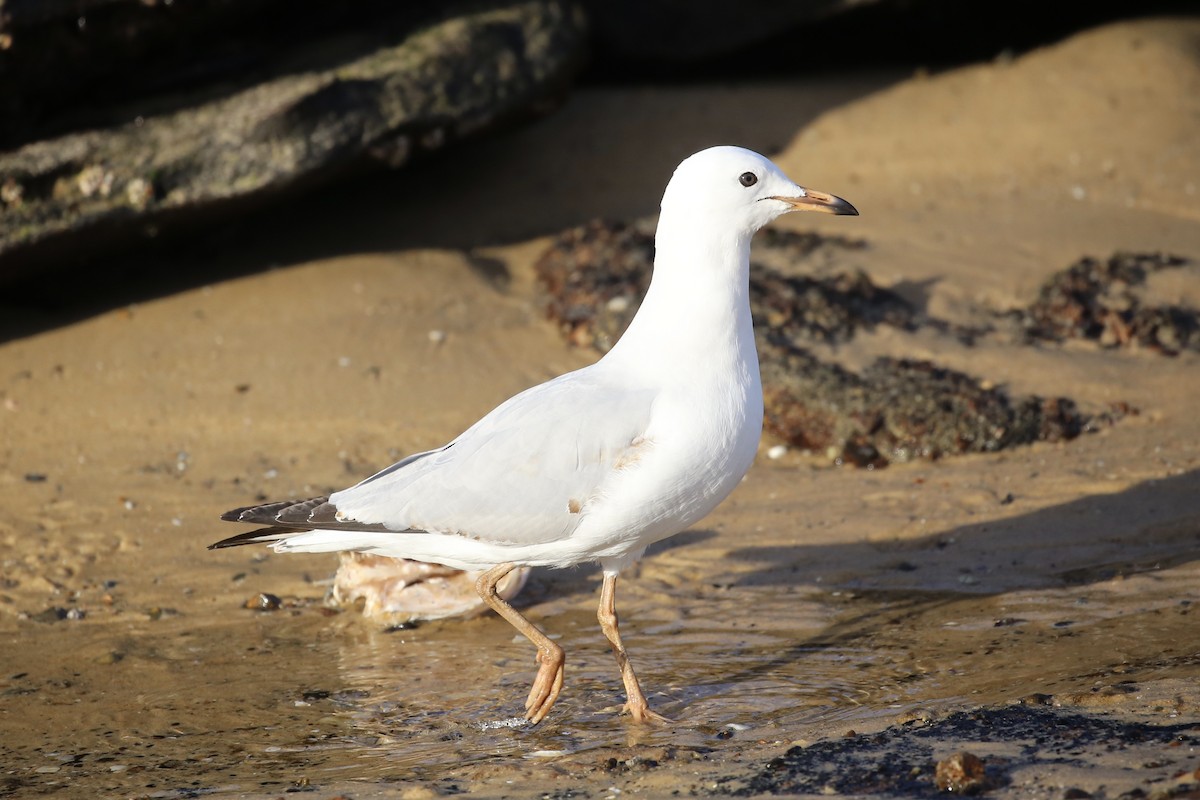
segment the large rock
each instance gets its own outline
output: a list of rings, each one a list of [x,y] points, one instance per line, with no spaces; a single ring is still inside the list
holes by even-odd
[[[874,4],[880,0],[744,0],[740,2],[716,0],[585,0],[595,39],[605,54],[618,60],[692,62],[733,53],[756,43],[775,38],[805,23],[813,23],[862,6]],[[805,58],[801,38],[794,51],[797,58]]]
[[[59,247],[86,248],[103,236],[141,229],[191,213],[228,210],[294,186],[328,179],[378,161],[396,167],[418,151],[436,148],[527,111],[562,90],[582,62],[586,42],[583,15],[569,0],[533,0],[490,8],[470,5],[464,13],[398,36],[395,41],[317,69],[291,72],[215,98],[213,88],[196,91],[206,99],[179,103],[176,111],[134,117],[125,123],[34,142],[0,156],[0,279],[11,279]],[[339,41],[332,49],[344,52],[347,43]]]

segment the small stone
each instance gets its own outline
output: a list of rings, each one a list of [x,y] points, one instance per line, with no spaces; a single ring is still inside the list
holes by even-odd
[[[139,177],[134,179],[127,184],[126,191],[126,197],[131,206],[138,210],[144,210],[154,198],[154,189],[153,184]]]
[[[983,791],[987,788],[987,784],[984,763],[976,756],[966,751],[961,751],[938,762],[935,771],[935,783],[940,790],[964,794],[971,794]]]
[[[24,192],[24,187],[10,176],[5,181],[0,187],[0,201],[6,206],[12,208],[19,207],[22,203]]]
[[[274,611],[279,609],[283,603],[278,596],[264,592],[250,598],[243,604],[243,608],[260,611]]]
[[[438,794],[430,788],[422,786],[410,786],[401,791],[399,797],[403,800],[431,800],[438,797]]]
[[[606,311],[618,314],[626,312],[631,306],[631,299],[626,295],[618,295],[608,300],[606,304]]]
[[[35,622],[49,623],[61,621],[68,618],[68,610],[60,607],[50,607],[30,617]]]

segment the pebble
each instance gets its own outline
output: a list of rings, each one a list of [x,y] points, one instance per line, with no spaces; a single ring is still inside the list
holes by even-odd
[[[986,788],[986,779],[984,763],[980,758],[967,751],[961,751],[938,762],[935,771],[935,782],[938,788],[943,791],[965,794],[976,793]]]
[[[260,611],[273,611],[278,610],[282,604],[281,598],[273,594],[262,592],[246,600],[243,606],[243,608]]]

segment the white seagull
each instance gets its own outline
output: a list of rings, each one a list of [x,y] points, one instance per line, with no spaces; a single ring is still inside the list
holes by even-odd
[[[614,598],[616,577],[652,544],[698,523],[734,489],[752,464],[762,431],[763,399],[748,293],[750,240],[765,224],[794,209],[857,216],[856,208],[840,198],[797,185],[766,157],[740,147],[720,146],[698,152],[679,164],[662,198],[652,282],[635,318],[617,344],[598,362],[529,389],[503,403],[444,447],[410,456],[355,485],[326,497],[255,505],[227,512],[221,519],[269,526],[214,543],[212,549],[268,541],[277,553],[351,551],[431,562],[463,570],[485,570],[475,585],[482,600],[537,646],[538,670],[525,706],[527,721],[536,724],[547,715],[562,690],[564,650],[497,593],[496,584],[519,565],[561,567],[598,561],[604,573],[597,619],[616,656],[627,696],[624,710],[636,721],[666,721],[649,708],[619,634]]]

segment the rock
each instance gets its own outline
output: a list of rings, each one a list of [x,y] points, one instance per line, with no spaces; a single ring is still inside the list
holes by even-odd
[[[784,3],[764,0],[736,3],[713,0],[706,2],[681,3],[676,0],[589,0],[586,4],[598,45],[619,59],[666,61],[693,61],[731,53],[754,43],[769,39],[801,24],[820,20],[865,4],[860,0],[790,0]]]
[[[209,87],[175,100],[175,110],[129,117],[125,123],[37,141],[0,155],[0,242],[0,281],[17,277],[39,260],[67,250],[80,250],[199,215],[227,214],[300,185],[310,185],[374,165],[399,166],[418,153],[436,149],[530,111],[560,91],[582,62],[585,41],[583,17],[569,0],[534,0],[488,9],[467,11],[351,56],[342,55],[344,43],[333,44],[307,59],[308,67],[223,95]]]
[[[967,751],[960,751],[938,762],[935,769],[935,784],[939,790],[961,794],[975,794],[985,790],[987,786],[986,776],[984,764],[980,758]]]
[[[220,82],[227,92],[251,85],[271,76],[271,66],[292,54],[316,48],[333,33],[344,34],[365,23],[381,21],[379,3],[305,3],[301,9],[286,0],[147,2],[140,0],[50,0],[46,2],[5,2],[0,17],[0,74],[6,77],[0,89],[0,150],[74,130],[111,126],[122,118],[121,106],[132,100],[142,107],[150,97],[156,105],[176,105],[171,95]]]
[[[282,600],[274,594],[263,592],[249,598],[243,603],[242,607],[247,609],[259,611],[276,611],[282,607]]]

